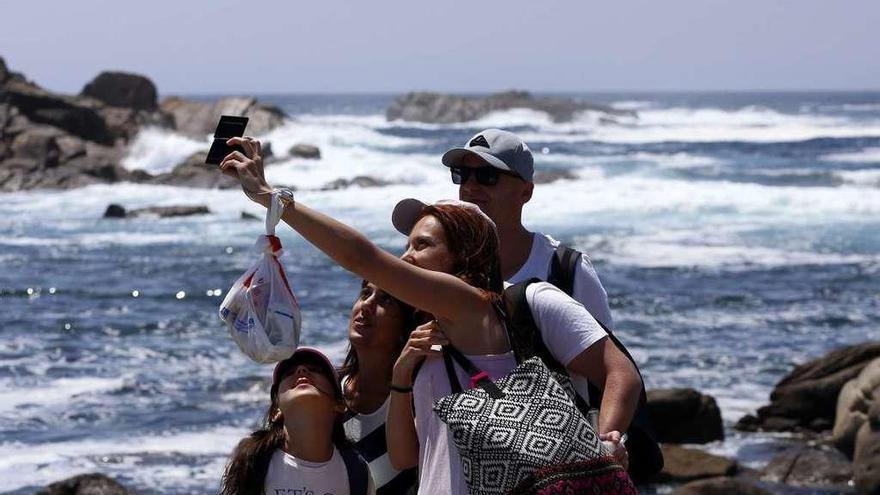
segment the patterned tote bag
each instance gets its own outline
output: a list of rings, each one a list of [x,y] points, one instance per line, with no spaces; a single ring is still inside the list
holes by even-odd
[[[443,354],[453,393],[436,401],[433,410],[447,424],[462,461],[463,474],[471,494],[553,494],[638,494],[625,470],[605,451],[596,431],[574,404],[571,394],[556,378],[539,357],[533,357],[522,362],[507,375],[496,382],[490,380],[487,373],[480,371],[456,349],[446,345]],[[463,391],[454,371],[453,359],[471,375],[471,389]]]

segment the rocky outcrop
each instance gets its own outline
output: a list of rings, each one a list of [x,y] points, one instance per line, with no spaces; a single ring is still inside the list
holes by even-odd
[[[847,382],[842,388],[838,396],[834,425],[832,432],[832,442],[843,452],[850,456],[853,455],[856,434],[867,420],[869,410],[873,403],[880,402],[880,358],[876,358],[865,367],[856,378]]]
[[[4,85],[0,94],[0,101],[6,103],[17,110],[19,114],[32,123],[52,126],[84,140],[111,146],[114,142],[114,137],[97,110],[74,98],[52,94],[31,84],[19,81],[12,81]]]
[[[656,481],[661,482],[685,482],[700,479],[735,475],[738,469],[738,465],[736,461],[715,455],[696,449],[682,447],[675,445],[662,445],[664,461],[664,466]]]
[[[853,476],[853,468],[848,459],[838,451],[829,449],[822,450],[813,448],[795,448],[772,459],[761,471],[760,476],[763,481],[801,487],[833,487],[846,488]]]
[[[747,416],[738,422],[737,428],[748,431],[758,430],[775,431],[823,431],[831,429],[834,421],[838,395],[845,384],[857,376],[874,359],[880,356],[880,342],[870,342],[839,349],[797,367],[777,384],[770,396],[771,403],[759,409],[756,416]]]
[[[283,111],[278,107],[261,103],[254,97],[227,97],[213,102],[188,100],[177,97],[170,97],[163,100],[160,106],[163,112],[170,114],[176,130],[191,137],[201,139],[213,133],[221,115],[241,115],[249,117],[246,134],[252,136],[259,136],[267,133],[282,124],[285,118]]]
[[[109,204],[105,212],[103,218],[134,218],[142,216],[157,216],[160,218],[170,218],[186,216],[202,215],[211,213],[207,206],[172,206],[152,207],[136,209],[128,211],[120,205],[116,204]]]
[[[705,443],[725,438],[720,411],[714,398],[689,388],[679,388],[677,389],[656,389],[648,392],[648,409],[659,441],[663,443]]]
[[[347,179],[341,178],[328,183],[319,189],[323,191],[345,189],[354,186],[365,188],[386,186],[392,183],[383,180],[367,176],[357,176],[352,179]]]
[[[517,108],[537,110],[547,113],[554,122],[570,122],[577,113],[587,111],[600,112],[610,120],[620,116],[635,117],[636,113],[626,110],[620,110],[607,106],[589,103],[567,98],[551,97],[536,97],[525,91],[508,91],[484,97],[473,97],[426,92],[415,92],[396,98],[386,110],[386,117],[389,121],[400,120],[442,124],[466,122],[478,119],[492,112]]]
[[[105,475],[97,473],[92,473],[72,477],[49,485],[35,494],[38,495],[135,495],[135,492],[130,490],[111,478]]]
[[[874,401],[867,413],[867,420],[862,424],[856,437],[853,459],[854,481],[857,493],[868,495],[880,495],[880,401]]]
[[[54,94],[41,88],[20,74],[11,71],[0,57],[0,193],[36,188],[67,189],[99,183],[126,181],[205,187],[234,187],[234,181],[203,165],[204,154],[183,164],[172,172],[155,177],[143,171],[129,171],[120,166],[128,143],[145,125],[172,129],[179,120],[185,132],[203,138],[214,130],[220,114],[242,114],[250,116],[249,132],[255,134],[264,133],[280,124],[284,117],[280,109],[259,103],[255,98],[225,98],[215,102],[191,102],[175,98],[165,101],[173,112],[164,112],[156,102],[156,86],[145,76],[116,72],[103,72],[87,84],[80,95],[74,96]]]
[[[320,149],[316,146],[308,144],[300,143],[290,147],[288,154],[292,157],[311,159],[321,159],[321,154]]]
[[[543,170],[541,171],[535,171],[533,179],[533,184],[546,184],[562,180],[576,180],[578,176],[569,170]]]
[[[672,492],[672,495],[773,495],[768,491],[748,481],[738,479],[723,477],[709,479],[690,482],[678,488]]]
[[[147,78],[140,75],[121,72],[102,72],[94,79],[86,84],[81,92],[81,96],[91,97],[100,101],[109,106],[135,109],[140,110],[154,111],[158,109],[156,85]]]
[[[200,188],[221,189],[231,189],[240,187],[239,182],[231,177],[219,172],[216,165],[205,164],[205,152],[198,152],[193,154],[170,172],[158,175],[144,181],[153,184]]]

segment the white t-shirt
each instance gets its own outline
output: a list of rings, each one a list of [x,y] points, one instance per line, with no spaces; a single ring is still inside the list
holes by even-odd
[[[415,379],[413,396],[416,416],[416,426],[420,447],[419,458],[420,494],[437,494],[464,495],[468,493],[461,467],[461,461],[446,425],[433,411],[433,401],[452,393],[442,357],[427,358]],[[535,321],[550,352],[561,364],[566,365],[582,351],[601,339],[607,334],[580,304],[549,283],[543,282],[530,285],[525,293]],[[467,356],[478,368],[488,373],[493,380],[500,379],[517,365],[512,351],[504,354],[479,356]],[[457,364],[455,368],[460,382],[466,387],[471,378]]]
[[[591,314],[608,328],[614,330],[613,321],[608,303],[607,293],[599,280],[598,276],[587,256],[585,255],[580,257],[580,263],[576,269],[572,297],[583,305]],[[533,236],[532,247],[528,258],[519,271],[508,280],[512,285],[535,277],[545,281],[549,278],[551,263],[556,248],[560,243],[548,235],[536,232]]]
[[[317,463],[302,460],[279,449],[276,450],[271,459],[265,480],[265,495],[350,495],[347,469],[344,461],[338,450],[334,447],[333,454],[329,462]],[[372,478],[368,475],[368,484],[367,495],[375,495],[375,490]]]

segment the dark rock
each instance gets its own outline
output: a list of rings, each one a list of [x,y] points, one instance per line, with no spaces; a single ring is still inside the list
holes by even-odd
[[[57,140],[63,133],[55,128],[48,126],[37,126],[19,134],[13,140],[11,146],[11,151],[13,155],[18,157],[35,160],[39,163],[41,168],[49,168],[58,166],[61,153]]]
[[[714,398],[689,388],[678,389],[660,389],[648,391],[648,409],[656,431],[658,441],[666,443],[705,443],[725,438],[720,411]]]
[[[854,480],[857,493],[867,495],[880,495],[880,401],[875,400],[868,411],[867,420],[862,424],[856,437],[853,460]]]
[[[4,59],[0,56],[0,84],[5,83],[10,76],[10,72],[7,67]]]
[[[542,111],[548,114],[554,122],[570,121],[576,113],[584,111],[596,111],[612,116],[636,116],[635,112],[615,109],[611,107],[583,102],[568,98],[548,97],[535,97],[524,91],[508,91],[484,97],[471,97],[425,92],[415,92],[396,98],[386,110],[387,121],[400,120],[430,123],[454,123],[471,121],[482,117],[491,112],[516,108],[524,108]]]
[[[129,108],[103,106],[98,109],[98,111],[113,136],[128,141],[135,137],[142,128],[149,126],[161,128],[173,128],[173,120],[170,115],[157,111],[146,111]]]
[[[157,97],[157,90],[152,81],[145,77],[140,75],[121,72],[102,72],[82,89],[81,95],[91,97],[111,106],[142,110],[158,110]]]
[[[162,111],[172,116],[175,129],[189,136],[200,139],[213,134],[221,115],[241,115],[249,117],[246,134],[252,136],[263,135],[284,123],[285,115],[281,109],[275,106],[261,103],[255,98],[249,97],[235,97],[223,98],[215,102],[208,102],[188,100],[177,97],[169,97],[162,101],[160,107]]]
[[[871,361],[860,373],[856,378],[847,382],[842,388],[838,396],[835,418],[832,433],[832,441],[836,447],[849,456],[853,455],[856,434],[867,419],[868,411],[873,403],[880,402],[880,357]]]
[[[135,495],[135,493],[111,478],[105,475],[97,473],[92,473],[72,477],[49,485],[42,490],[38,491],[36,495]]]
[[[301,144],[296,144],[289,149],[288,154],[292,157],[311,159],[321,159],[321,154],[320,149],[316,146],[313,145],[300,143]]]
[[[752,419],[744,427],[771,431],[816,431],[811,428],[826,428],[834,422],[835,410],[839,393],[844,384],[856,377],[869,362],[880,356],[880,341],[846,347],[831,352],[822,357],[800,365],[778,383],[770,395],[771,403],[759,409],[757,426]]]
[[[120,205],[116,204],[110,204],[105,211],[103,218],[125,218],[127,215],[125,208]]]
[[[853,472],[852,466],[846,457],[839,452],[831,449],[822,450],[806,448],[796,448],[773,458],[761,471],[760,478],[764,481],[802,487],[822,487],[837,486],[845,488],[852,478]]]
[[[533,183],[538,184],[545,184],[555,182],[559,180],[574,180],[578,178],[574,173],[569,170],[544,170],[535,172],[533,179]]]
[[[240,187],[239,181],[222,173],[216,165],[204,164],[206,152],[197,152],[192,155],[183,163],[175,167],[171,172],[158,175],[147,182],[158,184],[202,188],[209,188],[230,189]]]
[[[253,220],[258,221],[263,220],[256,215],[246,212],[242,211],[241,213],[241,217],[239,217],[243,220]]]
[[[686,448],[675,445],[662,445],[664,464],[663,469],[657,478],[657,482],[685,482],[700,479],[735,475],[738,469],[737,461],[714,455],[697,449]]]
[[[358,176],[352,179],[347,179],[341,178],[328,183],[319,189],[323,191],[345,189],[354,186],[365,188],[380,187],[388,185],[392,183],[367,176]]]
[[[44,167],[45,163],[39,159],[16,156],[7,159],[0,163],[0,191],[8,192],[35,189],[70,189],[94,184],[109,183],[131,180],[133,175],[118,164],[121,157],[122,149],[106,147],[83,141],[83,148],[78,156],[60,161],[58,165],[53,167]]]
[[[678,488],[672,492],[672,495],[772,495],[770,492],[747,481],[732,478],[720,477],[690,482]]]
[[[55,95],[29,84],[14,81],[5,85],[0,98],[11,106],[15,107],[28,119],[33,122],[54,126],[80,138],[102,144],[109,145],[113,143],[114,138],[103,119],[96,110],[80,103],[73,98]]]
[[[168,218],[209,214],[211,213],[207,206],[165,206],[161,207],[151,207],[132,210],[126,216],[130,218],[134,217],[155,215],[161,218]]]

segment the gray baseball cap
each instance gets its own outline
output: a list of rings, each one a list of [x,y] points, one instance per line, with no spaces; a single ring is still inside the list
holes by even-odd
[[[499,169],[512,172],[528,182],[533,182],[534,166],[532,153],[524,141],[516,134],[498,129],[486,129],[473,136],[464,147],[450,149],[442,156],[442,163],[448,167],[457,166],[466,155],[476,155],[489,165]]]

